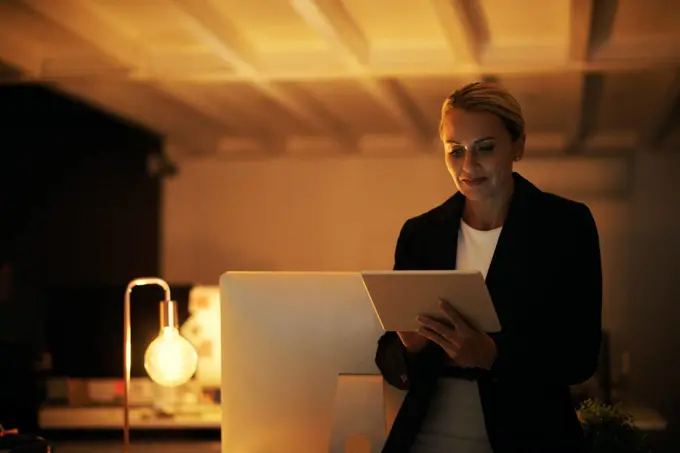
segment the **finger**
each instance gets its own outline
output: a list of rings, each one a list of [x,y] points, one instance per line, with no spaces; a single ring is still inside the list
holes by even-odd
[[[457,348],[461,348],[461,342],[459,337],[456,331],[447,326],[443,324],[438,323],[435,321],[433,321],[434,326],[422,325],[421,330],[417,331],[422,335],[429,333],[432,335],[436,335],[442,339],[442,342],[446,342],[448,344],[439,344],[443,347],[450,347],[447,345],[451,345]]]
[[[458,345],[450,341],[446,338],[437,332],[426,327],[422,327],[418,329],[418,333],[426,338],[442,347],[451,358],[455,358],[457,356],[459,348]]]
[[[441,322],[429,317],[424,316],[420,316],[416,320],[422,325],[429,329],[434,331],[443,337],[452,342],[457,340],[455,329]]]
[[[467,321],[449,302],[444,299],[440,299],[440,307],[451,321],[454,326],[458,329],[463,329],[472,327]]]

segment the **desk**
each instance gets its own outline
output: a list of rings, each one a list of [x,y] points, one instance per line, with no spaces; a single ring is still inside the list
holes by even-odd
[[[100,406],[86,407],[43,406],[39,412],[39,426],[44,429],[71,429],[75,430],[86,429],[120,430],[123,425],[123,409],[119,407]],[[151,407],[139,408],[132,408],[129,413],[131,429],[137,430],[162,429],[174,430],[193,429],[219,430],[221,426],[221,414],[220,405],[212,405],[197,406],[195,413],[170,417],[159,417]]]
[[[169,442],[165,441],[151,442],[138,441],[132,443],[130,453],[220,453],[220,442],[195,442],[181,441]],[[65,443],[55,442],[54,446],[55,453],[123,453],[123,448],[122,442],[94,442],[72,443]]]
[[[667,427],[667,422],[661,414],[652,408],[641,406],[629,406],[623,405],[623,411],[629,413],[633,418],[633,424],[640,430],[649,432],[654,431],[665,431]]]

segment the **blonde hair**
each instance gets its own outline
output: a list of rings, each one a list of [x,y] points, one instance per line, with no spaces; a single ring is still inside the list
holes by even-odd
[[[442,106],[440,126],[440,135],[442,129],[443,121],[445,114],[452,109],[457,108],[469,111],[492,113],[501,119],[514,142],[525,135],[525,124],[520,104],[507,90],[497,83],[493,82],[474,82],[460,88],[447,97]]]

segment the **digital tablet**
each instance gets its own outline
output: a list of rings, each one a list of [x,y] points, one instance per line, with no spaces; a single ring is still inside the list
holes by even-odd
[[[447,300],[455,309],[475,327],[485,332],[497,332],[501,330],[498,318],[482,274],[476,271],[447,271],[365,271],[361,273],[363,281],[372,303],[376,314],[384,330],[389,331],[416,331],[420,325],[415,318],[420,315],[430,316],[440,319],[446,319],[439,305],[441,299]]]

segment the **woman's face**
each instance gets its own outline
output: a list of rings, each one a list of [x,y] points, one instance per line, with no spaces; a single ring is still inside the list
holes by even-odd
[[[512,182],[513,161],[522,157],[524,146],[523,138],[514,142],[499,116],[486,112],[473,112],[455,108],[447,111],[442,121],[441,137],[444,144],[446,165],[459,191],[470,200],[482,201],[504,196],[505,192]]]

